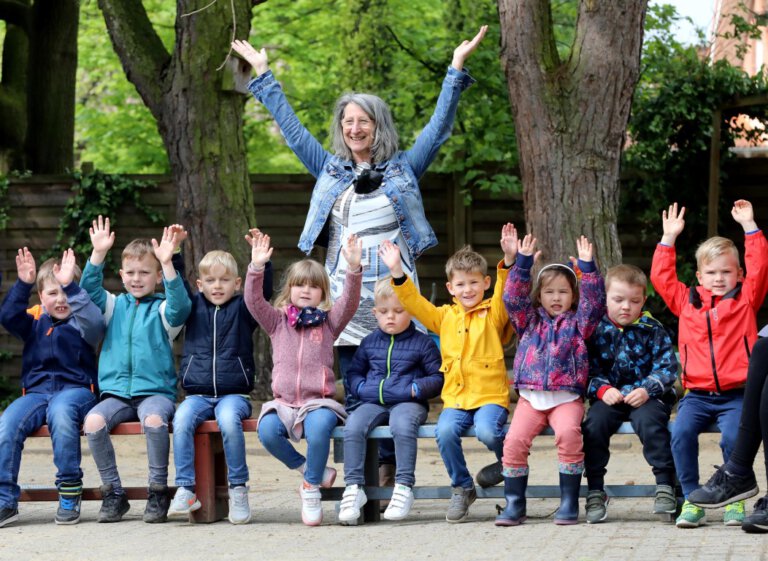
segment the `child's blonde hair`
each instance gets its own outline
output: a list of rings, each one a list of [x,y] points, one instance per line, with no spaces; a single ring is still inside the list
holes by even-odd
[[[145,256],[150,255],[157,265],[158,269],[160,268],[160,264],[155,255],[151,240],[144,238],[138,238],[140,239],[135,239],[128,244],[124,249],[121,256],[121,260],[124,261],[127,259],[134,259],[139,260],[144,258]]]
[[[697,268],[701,269],[703,265],[707,264],[725,254],[731,253],[740,267],[738,249],[732,240],[719,236],[715,236],[706,240],[699,245],[696,251],[695,256],[697,263]]]
[[[325,310],[331,309],[330,288],[330,281],[328,275],[323,266],[318,262],[312,259],[306,258],[291,264],[285,272],[281,289],[275,300],[275,307],[280,308],[290,304],[290,291],[292,287],[307,284],[319,287],[322,291],[322,298],[318,308]]]
[[[210,273],[211,269],[216,266],[222,266],[226,272],[236,277],[238,276],[238,265],[233,255],[228,252],[220,250],[214,250],[205,254],[198,266],[198,273],[200,277]]]
[[[374,287],[374,304],[378,304],[382,301],[392,297],[396,297],[394,290],[391,284],[391,276],[387,276],[377,281]]]
[[[647,283],[648,283],[646,274],[637,266],[626,264],[621,264],[608,269],[605,279],[606,292],[610,288],[611,282],[616,281],[623,282],[631,286],[637,286],[642,287],[644,298],[646,295]]]
[[[461,272],[472,273],[476,272],[486,276],[488,267],[486,259],[481,255],[472,249],[471,245],[465,245],[451,256],[446,263],[446,273],[448,281],[451,281],[453,276],[457,272]]]
[[[541,305],[541,290],[558,276],[562,276],[567,279],[572,291],[573,297],[570,310],[574,310],[577,308],[579,299],[579,289],[576,274],[571,268],[566,265],[560,264],[552,264],[546,266],[540,271],[533,289],[530,296],[533,307],[537,307]]]
[[[50,281],[58,286],[59,284],[54,275],[54,266],[62,264],[60,258],[50,258],[41,264],[37,273],[36,284],[37,291],[42,293],[44,289],[44,285],[46,281]],[[81,270],[76,264],[74,267],[74,282],[79,282],[81,275]]]

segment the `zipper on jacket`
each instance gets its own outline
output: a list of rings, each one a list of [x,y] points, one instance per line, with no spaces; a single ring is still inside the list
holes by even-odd
[[[551,370],[551,354],[548,349],[547,351],[546,370],[546,374],[543,378],[543,391],[548,391],[549,374]],[[554,337],[554,332],[555,328],[554,321],[550,318],[550,328],[547,334],[547,349],[551,348],[550,347],[552,341]]]
[[[216,371],[217,349],[217,315],[220,308],[219,305],[217,305],[214,312],[213,323],[213,351],[212,370],[214,397],[218,397],[217,394],[217,390],[216,379],[217,375]]]
[[[304,342],[304,335],[303,330],[300,339],[299,351],[298,356],[298,370],[296,380],[296,399],[297,403],[301,403],[300,392],[300,383],[302,371],[303,348]],[[324,375],[324,371],[322,374]]]
[[[705,315],[707,322],[708,339],[709,343],[711,360],[712,366],[712,371],[714,379],[716,390],[719,394],[721,390],[717,373],[715,353],[714,352],[714,345],[712,331],[711,320],[709,311],[707,311]]]
[[[128,365],[129,373],[128,396],[132,396],[133,368],[132,343],[133,327],[137,310],[140,303],[138,299],[135,299],[135,304],[132,311],[129,323],[128,336]]]
[[[745,347],[746,353],[748,360],[750,359],[751,355],[750,349],[749,347],[748,340],[746,336],[743,336],[743,339]]]
[[[385,378],[383,378],[379,385],[379,399],[381,404],[384,405],[383,390],[383,386],[385,381],[390,377],[391,373],[391,357],[395,339],[394,335],[390,335],[390,343],[388,348],[386,366],[387,364],[387,372]]]

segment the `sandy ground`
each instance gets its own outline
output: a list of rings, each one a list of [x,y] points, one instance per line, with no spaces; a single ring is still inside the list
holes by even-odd
[[[682,530],[661,522],[650,513],[651,499],[614,499],[609,506],[608,522],[589,526],[582,521],[578,526],[558,527],[551,522],[557,499],[529,499],[528,507],[529,521],[517,528],[496,528],[493,524],[496,500],[480,499],[471,507],[469,521],[458,526],[445,523],[446,500],[418,500],[408,519],[399,523],[387,522],[347,528],[336,524],[335,504],[324,503],[324,525],[308,529],[300,522],[299,477],[267,454],[253,433],[246,434],[251,478],[250,500],[254,518],[248,526],[234,526],[225,521],[210,525],[194,525],[182,520],[153,526],[140,521],[145,503],[135,500],[123,522],[116,524],[95,523],[99,502],[84,502],[81,522],[71,527],[52,524],[56,503],[21,503],[19,522],[0,530],[0,560],[69,560],[296,559],[342,560],[362,558],[380,560],[470,559],[613,560],[768,560],[768,536],[749,535],[736,528],[722,526],[722,510],[709,511],[709,525],[695,530]],[[650,470],[642,458],[639,442],[634,435],[615,436],[607,483],[653,483]],[[53,477],[49,440],[37,438],[29,440],[22,459],[21,478],[23,484],[51,486]],[[146,456],[142,437],[115,437],[119,465],[125,485],[140,485],[146,481]],[[551,484],[557,481],[555,452],[552,437],[539,437],[531,454],[531,484]],[[417,470],[418,484],[445,485],[448,479],[433,441],[421,441]],[[709,477],[711,464],[719,463],[718,435],[702,435],[701,460],[703,478]],[[489,453],[476,441],[467,439],[465,445],[469,466],[474,472],[491,460]],[[99,485],[97,473],[84,441],[84,467],[87,487]],[[759,465],[758,482],[765,482],[765,470]],[[334,466],[341,472],[336,485],[342,485],[342,465]]]

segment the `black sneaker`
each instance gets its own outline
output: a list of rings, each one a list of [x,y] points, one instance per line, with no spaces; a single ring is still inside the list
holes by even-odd
[[[129,510],[130,506],[126,496],[123,492],[119,494],[114,491],[112,484],[100,486],[102,497],[102,504],[98,514],[98,522],[103,523],[108,523],[119,522],[124,514]]]
[[[502,469],[503,467],[501,461],[497,461],[482,468],[477,474],[475,478],[476,482],[480,487],[485,488],[491,487],[502,483],[504,480],[502,473]]]
[[[14,508],[2,508],[0,511],[0,527],[3,527],[12,523],[18,520],[18,509]]]
[[[768,533],[768,496],[759,499],[756,504],[753,513],[745,517],[741,526],[742,530],[748,533]]]
[[[702,508],[718,508],[734,502],[755,496],[760,491],[753,472],[745,476],[741,476],[729,473],[724,466],[714,466],[718,469],[704,486],[691,492],[688,497],[688,501]]]
[[[78,523],[80,519],[80,515],[82,494],[82,484],[77,484],[63,483],[59,488],[59,504],[55,518],[55,523],[59,525],[70,525]]]
[[[171,499],[169,491],[167,486],[155,483],[151,483],[148,492],[148,498],[143,517],[144,522],[149,523],[161,523],[166,522]]]

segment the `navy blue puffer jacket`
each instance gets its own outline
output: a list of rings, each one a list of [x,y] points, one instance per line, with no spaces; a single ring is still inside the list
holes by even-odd
[[[180,374],[182,386],[187,393],[211,396],[219,396],[231,394],[249,394],[253,387],[255,367],[252,336],[258,324],[247,309],[242,295],[238,294],[221,306],[213,305],[201,292],[192,296],[192,310],[187,320]],[[264,286],[264,295],[268,300],[272,294],[272,268],[268,262]]]
[[[412,321],[406,330],[396,335],[390,335],[378,329],[363,339],[348,370],[349,385],[354,396],[364,402],[390,405],[410,401],[416,401],[426,404],[428,400],[439,395],[443,385],[443,376],[440,370],[442,360],[438,347],[430,337],[416,330],[415,325]],[[411,396],[414,389],[416,398]]]

